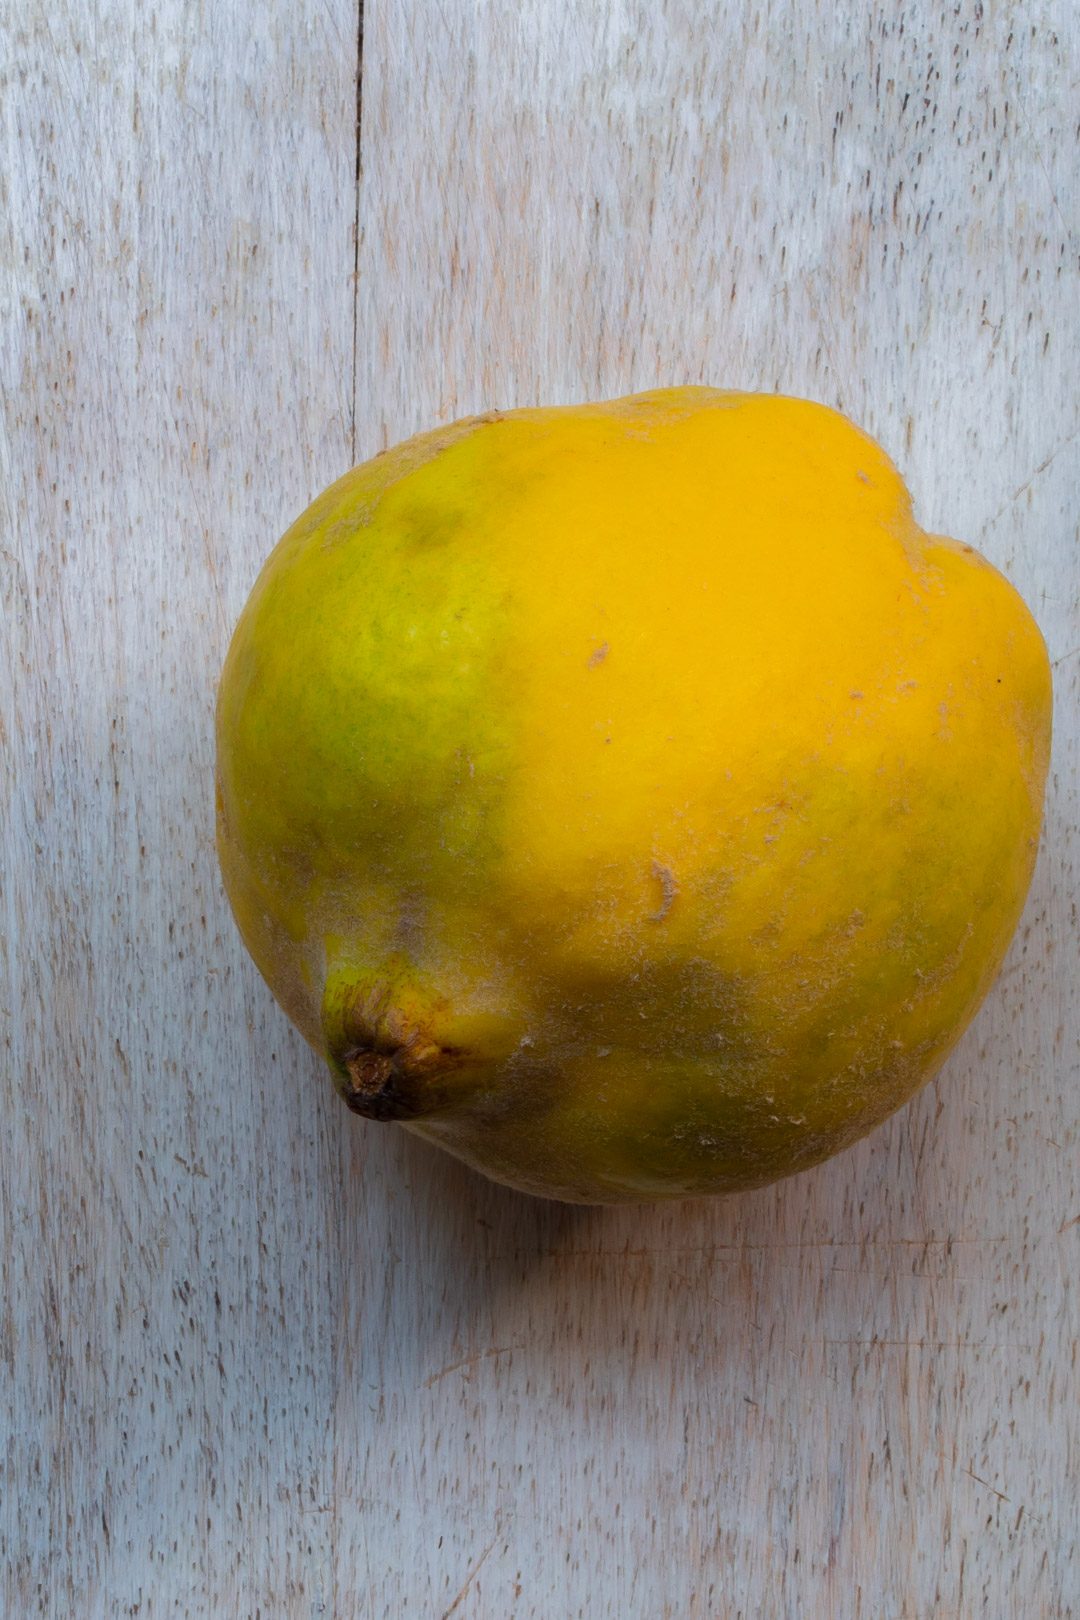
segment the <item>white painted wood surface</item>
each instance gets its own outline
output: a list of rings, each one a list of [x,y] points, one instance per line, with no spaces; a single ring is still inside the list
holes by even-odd
[[[357,186],[358,17],[354,1],[10,0],[0,21],[0,481],[3,1127],[0,1143],[0,1560],[4,1616],[437,1616],[601,1620],[1066,1616],[1080,1612],[1078,877],[1080,862],[1077,116],[1080,28],[1071,0],[929,6],[520,0],[368,0],[363,32],[361,169]],[[219,888],[212,842],[212,704],[227,635],[265,553],[293,515],[348,463],[413,430],[479,407],[576,400],[684,380],[807,394],[841,406],[878,436],[904,469],[925,523],[970,538],[1011,575],[1041,620],[1056,667],[1056,744],[1043,849],[1024,923],[996,989],[940,1081],[859,1148],[783,1186],[735,1201],[614,1212],[559,1209],[499,1190],[397,1132],[350,1118],[246,961]]]

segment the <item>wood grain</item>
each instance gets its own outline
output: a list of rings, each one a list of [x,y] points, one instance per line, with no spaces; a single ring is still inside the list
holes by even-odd
[[[352,0],[213,7],[182,0],[16,0],[0,21],[0,590],[2,1139],[0,1161],[3,1613],[81,1616],[755,1617],[889,1620],[1080,1613],[1078,1412],[1080,727],[1076,124],[1080,28],[1066,0],[934,8],[588,2],[368,0],[363,21],[361,163],[357,169],[358,12]],[[656,383],[698,381],[807,394],[841,406],[877,436],[903,468],[925,524],[969,538],[1014,579],[1041,621],[1056,668],[1055,752],[1043,848],[1026,916],[998,985],[939,1082],[857,1149],[789,1184],[736,1200],[643,1211],[568,1210],[513,1196],[403,1136],[350,1118],[244,957],[220,890],[212,844],[212,705],[227,636],[264,555],[291,517],[354,457],[469,409],[609,396]]]

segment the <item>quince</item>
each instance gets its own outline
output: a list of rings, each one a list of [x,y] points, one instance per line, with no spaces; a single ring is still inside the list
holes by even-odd
[[[921,531],[898,473],[880,447],[833,410],[791,398],[681,387],[584,407],[493,412],[424,434],[356,468],[323,494],[278,543],[243,610],[222,675],[217,718],[219,852],[227,890],[246,945],[281,1005],[327,1062],[348,1106],[371,1119],[396,1120],[495,1178],[537,1195],[600,1204],[750,1188],[812,1165],[863,1136],[935,1073],[984,998],[1017,924],[1035,861],[1050,740],[1050,677],[1044,641],[1018,594],[972,547]]]

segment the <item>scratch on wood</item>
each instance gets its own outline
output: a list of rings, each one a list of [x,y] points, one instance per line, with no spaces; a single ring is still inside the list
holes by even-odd
[[[449,1620],[449,1618],[460,1605],[478,1574],[480,1569],[497,1543],[498,1535],[487,1546],[468,1574],[464,1583],[449,1607],[442,1613],[441,1620]]]
[[[964,1472],[968,1474],[971,1478],[985,1487],[1001,1500],[1010,1504],[1011,1499],[969,1468],[965,1467]]]
[[[503,1347],[492,1347],[477,1352],[453,1362],[430,1376],[425,1382],[425,1388],[430,1388],[443,1378],[454,1372],[467,1367],[471,1367],[486,1359],[509,1353],[514,1349],[513,1345]]]
[[[991,529],[1002,516],[1031,486],[1039,476],[1048,469],[1060,453],[1070,445],[1080,432],[1080,428],[1075,428],[1062,439],[1044,458],[1033,471],[1005,501],[988,521],[984,528]]]

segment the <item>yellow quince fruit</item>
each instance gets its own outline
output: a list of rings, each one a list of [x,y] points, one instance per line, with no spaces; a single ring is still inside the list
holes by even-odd
[[[1041,634],[1017,593],[973,548],[920,530],[897,470],[878,446],[833,410],[791,398],[679,387],[591,406],[489,413],[419,436],[347,473],[294,524],[268,560],[237,626],[221,681],[217,719],[219,851],[226,887],[246,945],[281,1005],[327,1062],[348,1106],[373,1119],[396,1120],[502,1182],[547,1197],[604,1204],[750,1188],[812,1165],[863,1136],[934,1074],[984,998],[1017,924],[1035,861],[1050,740],[1050,673]]]

